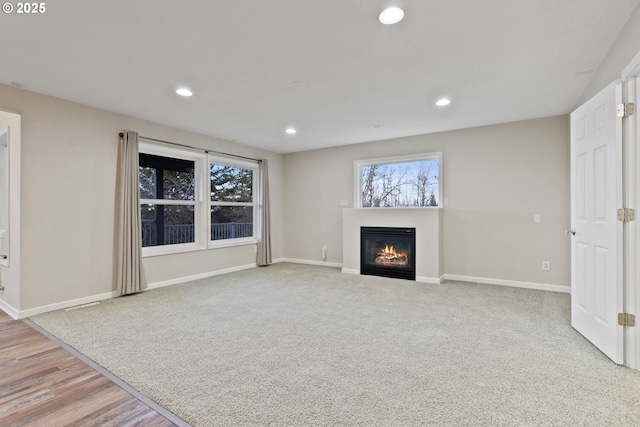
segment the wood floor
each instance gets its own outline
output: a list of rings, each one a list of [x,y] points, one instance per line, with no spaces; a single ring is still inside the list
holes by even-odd
[[[55,343],[23,322],[14,320],[0,310],[0,427],[23,426],[72,426],[77,427],[102,426],[154,426],[167,427],[176,425]]]

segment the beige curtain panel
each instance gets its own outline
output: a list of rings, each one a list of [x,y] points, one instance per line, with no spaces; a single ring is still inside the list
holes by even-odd
[[[260,232],[258,237],[257,254],[257,258],[256,262],[258,266],[265,266],[272,263],[270,229],[270,213],[269,202],[268,179],[268,163],[266,159],[262,159],[259,163],[260,203]]]
[[[119,205],[117,214],[119,238],[118,242],[117,289],[120,295],[132,294],[146,289],[147,285],[142,263],[142,249],[141,220],[139,190],[139,168],[138,133],[130,131],[126,131],[121,134],[119,149],[117,189]]]

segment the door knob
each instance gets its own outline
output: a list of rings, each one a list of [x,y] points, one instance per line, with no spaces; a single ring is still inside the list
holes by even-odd
[[[573,228],[572,228],[568,230],[565,230],[565,233],[568,234],[574,235],[576,234],[576,230]]]

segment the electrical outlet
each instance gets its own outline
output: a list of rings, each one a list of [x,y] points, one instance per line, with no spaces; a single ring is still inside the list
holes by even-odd
[[[534,223],[540,223],[541,221],[541,215],[539,214],[535,214],[534,217]]]
[[[550,269],[550,262],[548,261],[542,261],[542,270],[547,271],[551,270]]]

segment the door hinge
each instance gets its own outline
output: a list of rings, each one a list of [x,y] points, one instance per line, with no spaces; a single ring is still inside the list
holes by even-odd
[[[626,313],[619,313],[618,316],[618,325],[622,326],[635,327],[635,315]]]
[[[622,118],[623,117],[628,117],[633,115],[635,111],[635,104],[633,103],[624,103],[622,104],[618,104],[617,109],[617,116]]]
[[[618,221],[627,222],[634,221],[635,219],[635,210],[630,208],[626,208],[622,209],[618,209],[617,212],[617,217]]]

